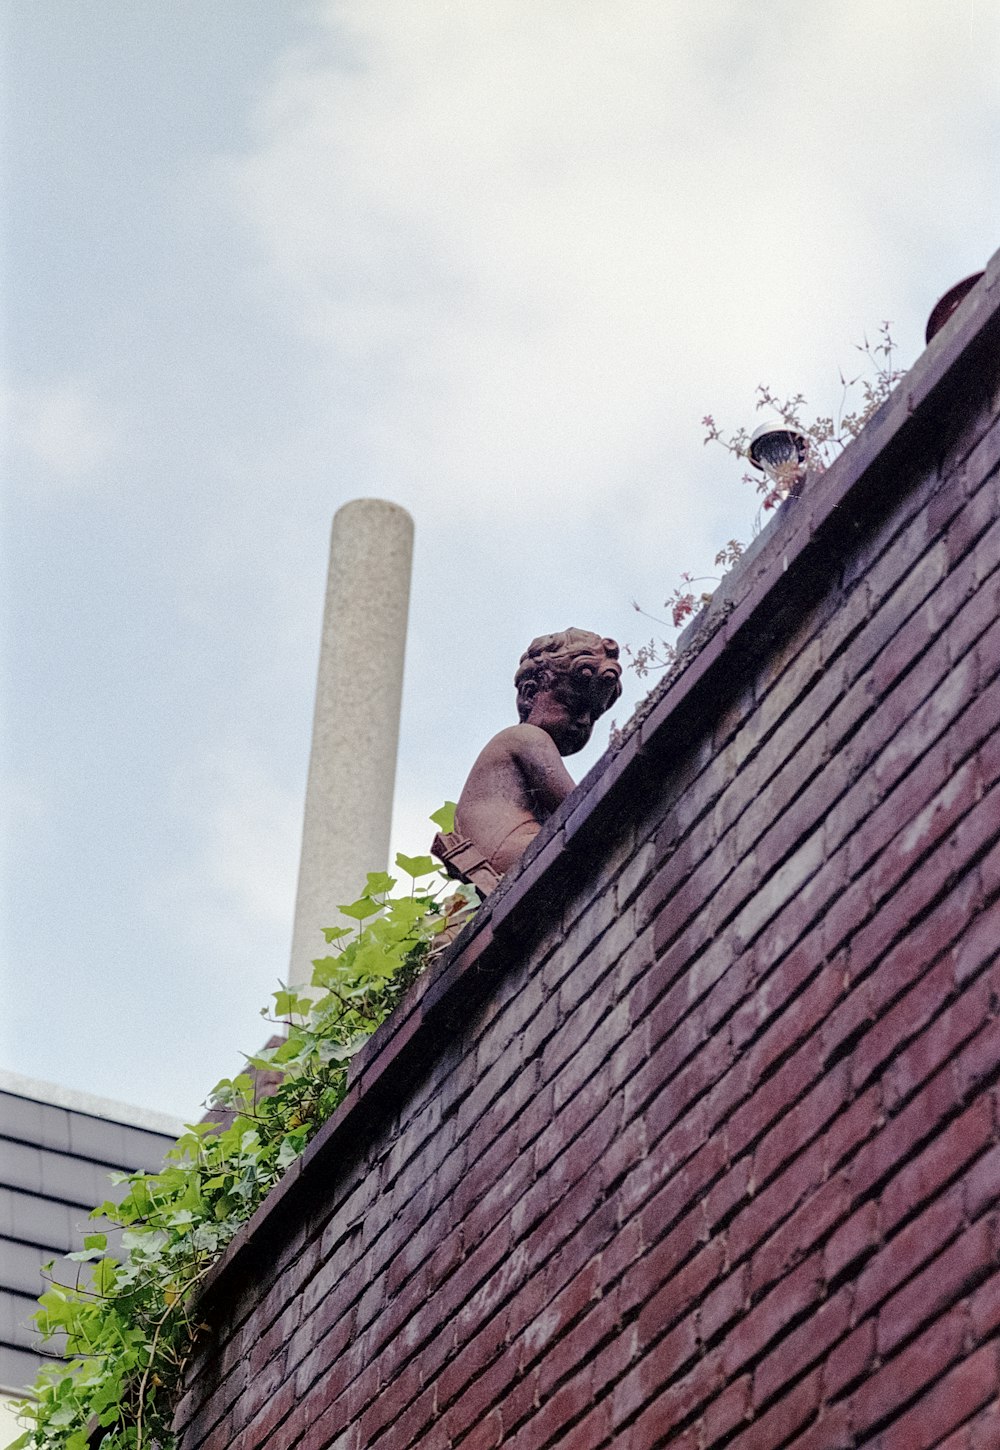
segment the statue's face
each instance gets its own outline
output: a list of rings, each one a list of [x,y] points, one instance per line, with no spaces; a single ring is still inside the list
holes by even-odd
[[[538,691],[533,700],[527,722],[536,725],[550,735],[560,754],[564,756],[578,752],[589,742],[595,722],[611,702],[611,687],[602,690],[595,682],[596,670],[585,665],[560,674],[549,684]]]

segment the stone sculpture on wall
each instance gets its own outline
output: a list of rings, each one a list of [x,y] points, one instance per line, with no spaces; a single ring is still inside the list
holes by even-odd
[[[431,849],[452,875],[472,883],[485,895],[516,864],[545,821],[573,789],[575,784],[561,760],[588,744],[595,722],[621,694],[621,667],[617,642],[586,630],[570,629],[534,639],[522,656],[514,678],[520,723],[500,731],[481,751],[464,786],[456,808],[454,832],[436,836]]]

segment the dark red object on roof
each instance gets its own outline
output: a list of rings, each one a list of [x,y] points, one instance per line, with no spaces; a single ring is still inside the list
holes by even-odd
[[[925,341],[928,345],[936,334],[945,324],[968,294],[985,274],[981,271],[967,277],[955,285],[941,297],[932,310],[926,326]]]

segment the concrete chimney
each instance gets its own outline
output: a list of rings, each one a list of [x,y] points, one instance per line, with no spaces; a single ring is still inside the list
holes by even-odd
[[[356,899],[367,872],[384,870],[387,864],[395,778],[413,543],[413,521],[404,508],[384,500],[359,498],[340,507],[333,522],[288,985],[300,989],[311,982],[312,960],[327,953],[322,927],[355,924],[340,916],[337,906]]]

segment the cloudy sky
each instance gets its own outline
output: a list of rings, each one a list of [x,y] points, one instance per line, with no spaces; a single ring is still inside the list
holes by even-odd
[[[890,318],[904,363],[917,357],[931,304],[1000,246],[1000,0],[840,0],[821,6],[777,0],[286,0],[2,0],[4,69],[2,274],[4,859],[2,1067],[146,1106],[190,1116],[212,1083],[262,1040],[258,1010],[287,966],[330,518],[352,496],[388,496],[415,515],[416,547],[395,827],[398,848],[425,850],[428,814],[457,790],[484,739],[513,718],[512,669],[531,636],[575,624],[639,645],[651,632],[630,601],[657,612],[682,571],[709,575],[717,548],[752,529],[755,503],[731,457],[703,444],[702,415],[753,426],[756,384],[806,394],[818,412],[839,406],[838,373],[858,370],[857,342]],[[619,724],[649,685],[629,675]],[[605,726],[575,769],[581,775],[608,739]]]

